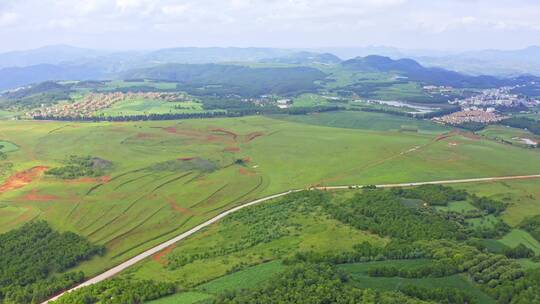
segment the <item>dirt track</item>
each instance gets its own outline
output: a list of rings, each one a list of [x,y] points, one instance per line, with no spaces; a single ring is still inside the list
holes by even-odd
[[[225,211],[221,213],[209,220],[179,235],[172,239],[154,247],[112,268],[107,271],[76,286],[65,292],[70,292],[79,288],[95,284],[110,278],[133,265],[162,251],[172,246],[176,243],[194,234],[205,227],[209,226],[227,216],[242,209],[274,199],[284,196],[291,193],[306,190],[304,189],[297,189],[276,194],[252,201]],[[379,188],[387,188],[402,187],[417,186],[429,184],[448,184],[467,183],[490,182],[506,180],[533,179],[540,179],[540,174],[536,175],[513,176],[497,177],[479,178],[433,181],[375,185]],[[340,186],[318,187],[310,188],[310,190],[339,190],[361,188],[363,185],[349,185],[345,186]],[[43,304],[48,303],[57,299],[65,293],[64,292],[47,301],[41,303]]]

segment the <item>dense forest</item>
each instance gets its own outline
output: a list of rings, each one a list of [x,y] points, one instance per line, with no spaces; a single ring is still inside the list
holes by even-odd
[[[325,79],[326,74],[315,68],[305,67],[272,68],[274,67],[254,68],[237,65],[205,64],[169,64],[126,72],[123,78],[139,78],[179,82],[178,88],[194,95],[227,95],[234,94],[249,97],[258,96],[264,94],[296,94],[315,91],[319,86],[315,82]]]
[[[359,289],[348,283],[350,279],[346,273],[338,270],[334,266],[327,264],[299,264],[292,267],[282,274],[270,281],[268,284],[261,288],[253,290],[248,290],[226,293],[222,295],[212,303],[219,304],[223,304],[227,303],[236,304],[245,304],[256,303],[260,304],[289,303],[305,304],[312,303],[328,303],[345,304],[351,303],[384,304],[396,303],[407,304],[421,304],[426,302],[416,299],[408,297],[404,294],[399,292],[379,292],[369,289]]]
[[[104,247],[94,245],[84,238],[72,232],[65,232],[61,233],[54,230],[44,221],[37,221],[28,223],[19,228],[0,235],[0,303],[36,303],[57,292],[67,288],[82,280],[85,275],[79,272],[57,275],[56,273],[63,272],[83,261],[95,255],[104,253]]]
[[[142,303],[169,295],[175,292],[175,284],[171,283],[166,283],[149,280],[145,280],[139,281],[127,279],[112,279],[74,291],[54,302],[58,304],[85,304],[102,303],[113,304]]]

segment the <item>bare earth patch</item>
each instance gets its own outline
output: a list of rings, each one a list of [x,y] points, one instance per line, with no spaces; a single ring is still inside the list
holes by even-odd
[[[21,188],[29,184],[33,181],[41,176],[44,172],[48,170],[48,167],[42,166],[37,166],[32,168],[15,174],[8,178],[0,187],[0,193],[4,193],[13,190]]]

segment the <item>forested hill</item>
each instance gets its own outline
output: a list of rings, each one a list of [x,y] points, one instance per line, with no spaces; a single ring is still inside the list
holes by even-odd
[[[28,84],[54,80],[84,80],[101,79],[105,76],[106,72],[99,67],[88,65],[65,65],[41,64],[25,67],[13,67],[0,69],[0,90],[3,90],[28,85]]]
[[[447,70],[440,68],[427,68],[421,65],[417,62],[411,59],[402,59],[394,60],[388,57],[372,55],[371,56],[361,57],[345,61],[341,64],[346,69],[365,72],[394,72],[413,81],[436,85],[443,85],[461,88],[469,87],[480,88],[486,88],[502,86],[515,82],[511,79],[501,79],[491,76],[471,76],[452,71]]]
[[[269,58],[261,60],[260,62],[267,63],[290,64],[304,65],[315,64],[323,64],[332,65],[341,63],[342,61],[340,58],[330,53],[324,53],[302,52],[298,52],[286,56],[273,58]]]
[[[227,93],[245,96],[254,96],[264,94],[291,94],[312,91],[318,88],[318,85],[314,82],[325,79],[326,74],[317,69],[309,67],[290,67],[282,68],[274,67],[254,68],[236,65],[204,64],[167,64],[154,67],[134,70],[127,72],[121,76],[125,79],[148,79],[178,82],[189,91],[190,88],[194,90],[207,86],[226,86]]]

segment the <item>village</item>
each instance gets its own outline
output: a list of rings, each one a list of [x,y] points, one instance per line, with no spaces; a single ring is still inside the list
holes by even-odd
[[[436,122],[453,125],[460,125],[460,124],[472,122],[488,124],[489,123],[495,123],[507,118],[506,116],[500,115],[496,112],[494,108],[489,108],[485,110],[481,108],[473,107],[471,108],[466,108],[461,111],[455,112],[451,114],[433,118],[432,120]]]
[[[519,86],[507,86],[498,88],[482,90],[480,94],[475,95],[465,99],[452,101],[449,103],[459,105],[463,108],[476,107],[504,107],[508,108],[529,107],[540,105],[540,101],[535,99],[528,98],[511,92]]]
[[[158,100],[170,102],[176,102],[189,101],[190,99],[188,95],[184,93],[154,92],[145,92],[147,93],[133,92],[126,93],[120,92],[113,92],[109,93],[91,93],[82,98],[81,100],[70,103],[63,103],[47,107],[43,106],[30,112],[26,113],[26,117],[33,118],[43,116],[72,117],[89,117],[94,115],[97,111],[108,108],[119,102],[129,100],[138,100],[142,99],[151,100]]]

